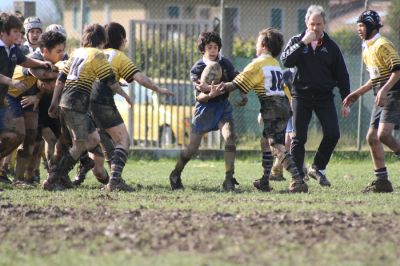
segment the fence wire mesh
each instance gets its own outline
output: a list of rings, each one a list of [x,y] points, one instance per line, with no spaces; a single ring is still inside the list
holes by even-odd
[[[400,38],[400,0],[386,1],[332,0],[295,1],[285,0],[153,0],[58,0],[24,1],[6,1],[0,4],[0,11],[13,12],[19,10],[26,16],[36,15],[41,18],[45,25],[56,23],[63,25],[68,33],[68,50],[70,51],[79,45],[83,26],[93,23],[105,24],[113,21],[122,24],[128,32],[128,43],[126,51],[139,68],[161,86],[167,87],[176,93],[175,99],[169,99],[157,96],[135,83],[127,87],[135,103],[131,108],[121,103],[119,107],[129,129],[134,146],[149,147],[180,147],[187,143],[194,102],[192,87],[189,80],[190,66],[202,56],[197,50],[196,40],[200,32],[206,30],[214,30],[221,33],[223,46],[222,53],[231,59],[239,72],[255,57],[255,43],[259,31],[267,27],[275,27],[283,33],[286,42],[293,36],[305,30],[305,16],[308,5],[322,5],[327,13],[326,31],[337,43],[343,52],[351,80],[351,90],[355,90],[368,79],[368,74],[361,70],[361,41],[356,31],[356,19],[366,7],[378,11],[382,18],[384,26],[381,32],[386,36],[398,47]],[[374,100],[372,93],[368,93],[361,101],[353,106],[350,118],[340,118],[341,137],[337,149],[347,150],[366,149],[365,136],[369,125],[370,115]],[[250,93],[247,107],[234,109],[235,128],[238,138],[238,149],[258,149],[261,130],[257,123],[259,104],[254,93]],[[307,149],[316,149],[322,135],[320,125],[314,116],[309,128]],[[210,133],[204,140],[203,147],[222,148],[219,133]],[[233,103],[238,100],[238,92],[233,92],[230,98]],[[340,109],[340,98],[336,89],[336,106]]]

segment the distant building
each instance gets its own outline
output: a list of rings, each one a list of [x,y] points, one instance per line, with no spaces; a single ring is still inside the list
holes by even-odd
[[[212,21],[216,17],[220,16],[220,0],[162,0],[139,0],[135,1],[129,0],[87,0],[88,5],[84,8],[84,24],[95,23],[105,24],[110,21],[115,21],[120,23],[129,31],[129,20],[133,19],[140,20],[170,19],[175,20],[187,19],[208,20]],[[275,0],[271,1],[255,0],[236,0],[232,1],[225,1],[226,6],[236,9],[233,28],[232,29],[236,35],[244,38],[255,37],[262,28],[272,26],[281,30],[286,39],[295,34],[305,29],[304,16],[309,5],[317,3],[323,6],[329,14],[329,0],[312,1],[306,0],[299,1],[285,0]],[[66,30],[71,37],[80,38],[80,0],[65,0],[64,18]]]

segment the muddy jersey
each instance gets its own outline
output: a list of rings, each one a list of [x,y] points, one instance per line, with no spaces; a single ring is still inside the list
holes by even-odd
[[[74,51],[60,75],[59,78],[65,85],[61,97],[60,106],[78,112],[82,112],[86,113],[88,109],[90,96],[93,84],[96,79],[98,79],[111,85],[115,82],[115,76],[109,63],[106,58],[105,54],[100,49],[89,47],[83,47],[85,48],[80,48]]]
[[[267,55],[262,55],[255,59],[248,65],[245,68],[233,81],[242,91],[246,93],[253,89],[259,98],[262,99],[268,96],[285,96],[283,84],[283,77],[282,70],[278,61],[270,55],[266,54]]]
[[[8,95],[15,97],[17,97],[21,95],[28,90],[33,89],[31,88],[36,87],[37,82],[37,78],[31,75],[29,71],[29,68],[25,68],[21,66],[17,66],[14,71],[14,73],[12,79],[21,81],[26,85],[27,89],[25,90],[18,89],[14,87],[10,86],[8,90]],[[39,51],[38,50],[33,53],[28,56],[28,57],[39,60],[44,61],[43,54]]]
[[[16,65],[22,63],[26,60],[26,56],[22,53],[19,47],[13,44],[9,49],[1,39],[0,41],[0,74],[5,76],[11,78],[14,72]],[[5,101],[5,97],[7,94],[9,86],[4,84],[0,84],[0,106],[4,106]]]
[[[363,47],[363,52],[362,54],[364,63],[366,64],[366,68],[370,75],[373,90],[375,94],[384,86],[389,79],[393,71],[394,72],[400,70],[400,58],[398,53],[396,49],[392,43],[384,37],[377,33],[372,39],[364,42]],[[400,91],[400,82],[397,82],[390,91]]]
[[[122,52],[116,49],[109,48],[102,50],[106,56],[107,60],[111,65],[113,71],[115,75],[117,82],[122,78],[129,83],[133,81],[133,75],[140,71],[131,60]],[[93,86],[93,90],[91,96],[91,101],[102,104],[113,104],[114,102],[113,98],[114,94],[108,84],[100,81],[96,81]]]

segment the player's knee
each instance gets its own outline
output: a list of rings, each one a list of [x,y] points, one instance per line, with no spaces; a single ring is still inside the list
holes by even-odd
[[[367,134],[366,139],[367,143],[371,146],[380,142],[376,133],[374,132],[370,132],[370,130]]]

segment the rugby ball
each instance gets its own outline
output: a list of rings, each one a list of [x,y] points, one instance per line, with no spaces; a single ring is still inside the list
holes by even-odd
[[[211,61],[213,62],[208,63],[206,67],[204,69],[201,76],[200,81],[207,84],[211,84],[213,80],[214,82],[214,84],[219,84],[222,80],[222,70],[221,65],[217,62]]]

